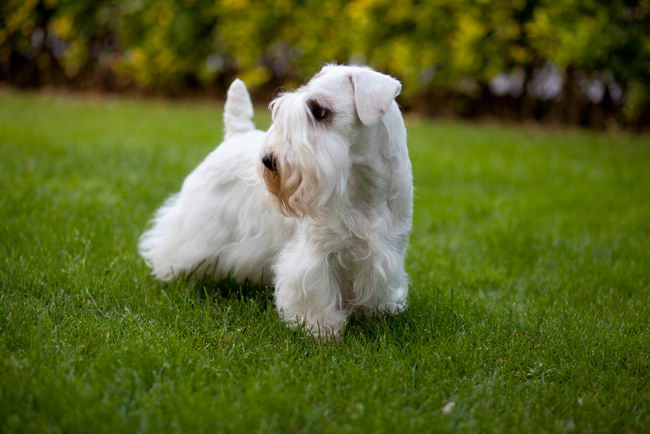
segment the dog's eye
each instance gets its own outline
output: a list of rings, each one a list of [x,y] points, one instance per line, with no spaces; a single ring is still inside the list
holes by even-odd
[[[327,118],[331,115],[331,111],[321,105],[315,101],[309,101],[309,108],[314,119],[320,122]]]

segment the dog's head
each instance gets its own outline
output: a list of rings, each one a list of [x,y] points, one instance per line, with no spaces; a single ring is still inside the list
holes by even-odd
[[[367,67],[327,65],[305,85],[293,92],[279,95],[270,105],[273,122],[268,132],[260,160],[260,169],[268,191],[273,195],[281,213],[292,216],[317,216],[333,198],[340,196],[345,190],[350,163],[350,152],[367,130],[376,128],[401,90],[400,82],[387,75],[379,73]]]

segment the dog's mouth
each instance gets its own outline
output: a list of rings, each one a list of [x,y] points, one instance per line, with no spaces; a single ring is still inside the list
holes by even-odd
[[[266,186],[267,191],[272,195],[280,212],[286,216],[295,217],[300,217],[310,214],[304,206],[304,198],[302,193],[303,179],[300,173],[292,168],[290,164],[281,163],[271,154],[266,154],[262,159],[263,166],[261,171],[262,178]]]

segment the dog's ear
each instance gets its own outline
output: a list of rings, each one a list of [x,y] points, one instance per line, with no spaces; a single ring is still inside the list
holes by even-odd
[[[393,100],[401,92],[401,85],[399,81],[389,76],[370,69],[361,69],[352,73],[351,78],[356,108],[359,118],[364,125],[369,126],[374,124],[385,114]]]

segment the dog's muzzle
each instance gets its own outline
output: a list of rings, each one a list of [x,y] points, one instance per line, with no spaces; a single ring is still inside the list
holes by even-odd
[[[272,154],[268,153],[263,156],[262,161],[263,165],[269,170],[273,172],[277,171],[276,170],[275,160]]]

